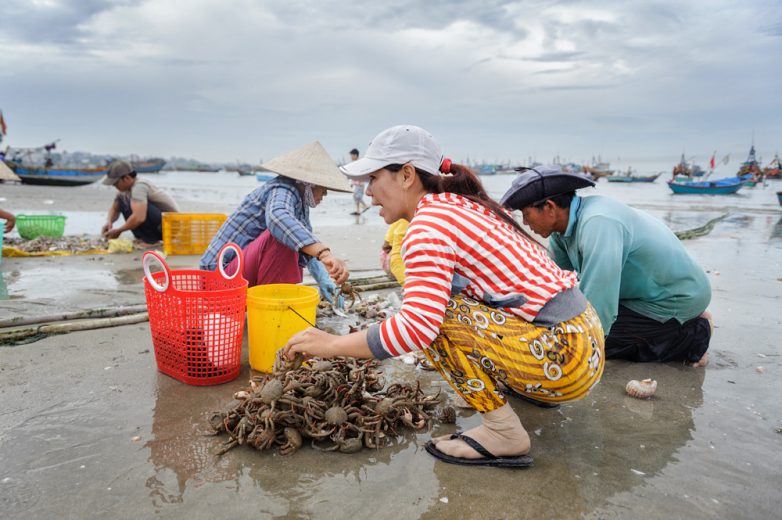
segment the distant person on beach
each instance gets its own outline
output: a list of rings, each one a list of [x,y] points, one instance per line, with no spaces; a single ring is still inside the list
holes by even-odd
[[[355,208],[353,215],[361,215],[369,206],[363,201],[364,191],[364,182],[360,180],[354,179],[350,181],[353,188],[353,197]],[[359,159],[359,151],[355,148],[350,151],[351,161],[355,161]]]
[[[328,190],[351,192],[350,187],[327,152],[317,141],[264,163],[263,168],[279,176],[250,192],[219,229],[200,261],[200,269],[215,270],[220,249],[227,243],[234,242],[244,251],[243,274],[251,286],[278,283],[301,283],[303,274],[301,269],[306,266],[319,285],[324,298],[331,301],[338,284],[344,283],[350,275],[346,264],[313,234],[309,211],[318,205],[326,195]],[[236,268],[236,258],[225,269],[231,275]]]
[[[0,209],[0,219],[5,220],[4,227],[4,232],[8,233],[12,231],[15,225],[16,218],[14,214],[4,210]]]
[[[403,241],[409,224],[407,220],[403,219],[399,219],[388,227],[381,250],[380,260],[381,266],[386,273],[398,281],[400,285],[404,285],[404,263],[401,252]]]
[[[577,274],[560,269],[495,200],[488,197],[479,179],[466,167],[444,159],[440,146],[428,132],[417,126],[403,125],[386,129],[372,140],[364,158],[340,167],[347,176],[369,180],[367,193],[387,224],[409,220],[403,251],[405,278],[402,307],[397,314],[364,330],[339,337],[312,327],[291,337],[283,352],[289,359],[296,354],[329,358],[337,356],[384,359],[420,351],[469,406],[481,413],[481,425],[467,431],[435,438],[426,444],[426,451],[442,461],[456,464],[522,468],[531,466],[529,435],[505,397],[511,392],[539,403],[556,403],[582,399],[601,378],[604,366],[603,335],[598,316],[577,287]]]
[[[144,243],[150,245],[159,243],[162,239],[162,212],[179,212],[178,206],[171,196],[145,179],[138,178],[130,163],[123,161],[113,161],[102,184],[114,186],[119,192],[115,198],[109,210],[106,222],[102,228],[101,232],[104,237],[110,239],[117,238],[123,231],[131,231],[135,238]],[[121,214],[126,222],[121,226],[114,228],[113,224]]]
[[[711,314],[706,310],[711,298],[710,283],[703,270],[686,251],[680,241],[664,223],[645,213],[606,196],[579,197],[575,191],[595,184],[582,176],[563,172],[557,167],[539,167],[521,172],[501,201],[506,207],[521,211],[525,223],[536,233],[549,239],[549,252],[559,267],[579,272],[581,290],[597,311],[606,334],[605,349],[606,357],[642,362],[655,361],[684,361],[695,367],[705,366],[708,361],[707,351],[712,333]]]

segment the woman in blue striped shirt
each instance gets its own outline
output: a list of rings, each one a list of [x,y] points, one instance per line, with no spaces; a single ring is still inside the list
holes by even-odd
[[[308,211],[318,205],[329,190],[351,192],[350,186],[320,143],[314,142],[269,161],[262,166],[279,176],[250,193],[219,229],[200,261],[200,269],[215,270],[220,249],[227,243],[232,242],[242,248],[245,256],[243,274],[251,286],[275,283],[300,283],[302,279],[302,268],[306,265],[320,286],[324,297],[330,300],[337,285],[347,280],[349,273],[346,264],[313,234]],[[225,269],[230,275],[236,267],[234,259]]]

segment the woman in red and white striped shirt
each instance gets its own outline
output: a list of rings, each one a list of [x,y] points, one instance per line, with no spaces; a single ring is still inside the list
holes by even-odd
[[[467,168],[444,160],[438,144],[429,133],[419,127],[404,125],[384,130],[372,141],[363,158],[341,167],[346,176],[369,179],[368,194],[388,224],[402,218],[411,221],[403,243],[405,278],[403,304],[398,314],[364,331],[338,337],[313,328],[293,336],[285,348],[286,355],[375,357],[381,359],[421,350],[461,397],[482,414],[482,425],[466,432],[432,440],[425,449],[447,463],[523,467],[531,465],[529,436],[505,398],[504,392],[551,404],[583,398],[600,378],[603,370],[603,333],[597,316],[577,287],[576,273],[561,270],[497,202],[489,198],[477,177]]]

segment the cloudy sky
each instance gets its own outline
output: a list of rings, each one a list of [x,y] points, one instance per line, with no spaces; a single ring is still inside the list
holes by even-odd
[[[765,159],[782,147],[782,4],[777,0],[600,0],[572,1],[348,0],[1,0],[0,5],[0,105],[9,128],[5,144],[30,147],[61,137],[61,149],[105,153],[195,157],[207,161],[257,161],[317,139],[339,160],[354,146],[362,150],[377,132],[393,124],[414,123],[431,130],[454,159],[525,161],[530,155],[544,162],[557,154],[570,160],[585,161],[593,155],[674,159],[684,150],[693,155],[708,155],[714,149],[744,153],[753,137]]]

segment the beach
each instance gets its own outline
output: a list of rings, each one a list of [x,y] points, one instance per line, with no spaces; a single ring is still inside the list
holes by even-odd
[[[456,423],[404,435],[386,448],[349,454],[325,453],[305,447],[289,457],[239,447],[218,458],[212,454],[223,440],[209,435],[208,414],[226,407],[235,391],[245,387],[251,375],[244,338],[242,373],[235,381],[214,387],[189,387],[157,371],[148,322],[46,337],[27,344],[0,347],[0,509],[4,518],[214,518],[219,516],[269,518],[571,518],[777,518],[782,500],[782,347],[777,339],[782,326],[782,212],[774,193],[782,188],[782,181],[723,197],[671,196],[661,178],[653,186],[598,184],[594,193],[610,195],[657,216],[676,231],[695,227],[727,213],[708,235],[683,242],[707,273],[714,291],[710,308],[716,325],[706,369],[693,369],[677,364],[636,364],[609,360],[602,380],[586,398],[550,411],[510,399],[531,437],[535,467],[524,471],[456,466],[437,462],[422,449],[431,436],[470,428],[479,422],[477,414],[460,410]],[[0,319],[144,303],[140,252],[129,254],[1,259]],[[331,193],[312,214],[313,230],[356,274],[376,272],[385,226],[374,208],[359,217],[350,216],[352,195]],[[0,208],[16,212],[62,212],[68,216],[67,233],[97,233],[113,196],[112,188],[96,184],[73,189],[0,183]],[[167,174],[147,178],[171,191],[184,211],[229,213],[256,180],[221,174]],[[420,382],[425,391],[453,393],[439,377],[393,359],[383,365],[388,378]],[[656,379],[657,393],[651,400],[630,399],[623,388],[629,379]],[[485,180],[490,195],[499,197],[513,177],[497,176]],[[197,256],[169,256],[173,269],[196,267]]]

